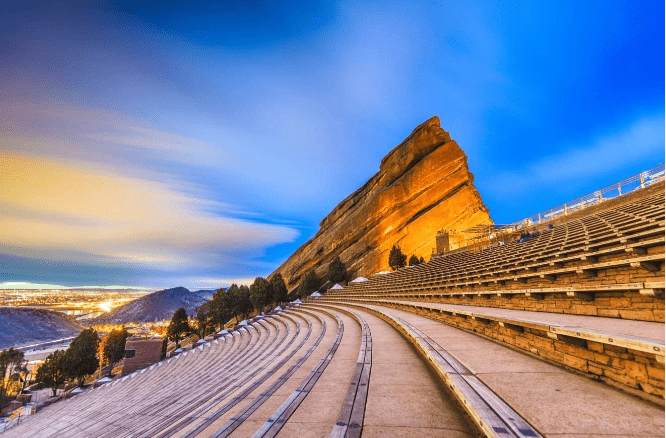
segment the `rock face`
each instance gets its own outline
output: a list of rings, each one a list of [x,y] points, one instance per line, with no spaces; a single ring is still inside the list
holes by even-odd
[[[476,225],[492,223],[487,209],[473,184],[473,175],[469,172],[466,155],[442,128],[436,116],[416,128],[406,139],[383,158],[378,172],[360,188],[346,198],[327,216],[320,222],[320,229],[314,237],[300,247],[276,272],[280,272],[288,283],[290,289],[297,285],[305,274],[313,267],[321,278],[326,275],[328,264],[338,254],[353,276],[368,276],[388,268],[388,254],[393,244],[398,244],[407,256],[415,255],[428,260],[435,246],[436,232],[441,229],[462,231]],[[451,239],[453,246],[458,242],[464,242],[464,234]]]

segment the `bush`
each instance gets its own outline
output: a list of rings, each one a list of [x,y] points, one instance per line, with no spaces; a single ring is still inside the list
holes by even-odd
[[[405,267],[407,259],[407,256],[402,252],[400,247],[394,244],[389,254],[389,265],[393,270],[397,270],[400,268]]]
[[[333,283],[340,283],[346,281],[348,277],[346,267],[337,255],[329,265],[328,270],[328,279]]]
[[[317,290],[321,284],[321,281],[316,274],[315,270],[310,270],[301,282],[298,288],[298,296],[302,298],[306,297]]]
[[[97,356],[97,352],[100,341],[97,333],[94,329],[90,328],[81,332],[71,343],[65,354],[65,363],[66,373],[69,378],[76,379],[79,387],[83,385],[85,375],[90,375],[96,372],[99,366],[99,360]]]
[[[169,325],[167,331],[167,335],[168,339],[174,341],[178,349],[180,340],[186,335],[191,333],[191,329],[189,323],[187,314],[184,308],[182,307],[175,312]]]

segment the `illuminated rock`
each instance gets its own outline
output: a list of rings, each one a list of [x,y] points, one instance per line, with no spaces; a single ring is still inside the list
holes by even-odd
[[[428,259],[435,245],[435,233],[441,229],[461,231],[476,225],[492,223],[487,209],[473,183],[473,175],[469,172],[466,154],[440,125],[439,118],[433,117],[416,128],[406,139],[383,158],[378,172],[360,188],[346,198],[327,216],[320,222],[320,228],[316,235],[297,250],[276,272],[281,272],[291,290],[309,270],[314,268],[321,279],[326,276],[328,264],[337,254],[346,265],[352,277],[368,276],[388,268],[388,254],[393,244],[398,244],[407,256],[414,255]],[[464,239],[452,239],[453,246]]]

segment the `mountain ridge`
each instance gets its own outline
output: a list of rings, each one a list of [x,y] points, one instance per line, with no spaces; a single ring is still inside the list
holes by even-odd
[[[86,323],[90,325],[103,324],[128,324],[134,322],[153,322],[171,319],[176,310],[181,307],[184,307],[189,316],[194,313],[196,308],[208,300],[200,294],[190,291],[183,287],[176,287],[174,288],[166,289],[146,295],[113,310],[107,314],[100,316]]]

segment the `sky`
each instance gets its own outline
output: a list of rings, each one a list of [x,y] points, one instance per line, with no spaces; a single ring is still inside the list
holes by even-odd
[[[436,114],[467,155],[476,185],[495,223],[509,223],[583,195],[664,162],[664,2],[576,1],[538,2],[476,1],[295,2],[69,1],[65,3],[27,0],[0,5],[0,288],[33,287],[40,285],[216,288],[268,275],[317,231],[320,219],[379,170],[380,159],[421,123]]]

